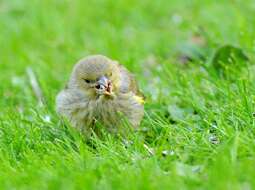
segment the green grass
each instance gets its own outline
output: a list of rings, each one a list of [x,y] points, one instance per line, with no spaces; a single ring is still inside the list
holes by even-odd
[[[255,20],[254,16],[255,4],[253,0],[228,0],[216,1],[176,0],[138,1],[134,0],[118,1],[112,0],[74,1],[0,0],[0,7],[0,178],[0,189],[214,189],[255,189],[255,119],[254,115],[255,95],[255,68],[253,64],[255,60]],[[146,114],[139,131],[128,133],[125,140],[106,133],[101,139],[94,137],[89,144],[84,143],[82,137],[65,122],[60,120],[54,109],[55,96],[66,83],[74,63],[86,55],[100,53],[118,60],[135,74],[142,90],[147,97]],[[227,77],[218,76],[209,61],[215,51],[224,44],[230,44],[242,48],[251,59],[244,68],[237,65],[230,66],[230,72],[226,71]],[[36,74],[46,101],[44,105],[40,106],[32,88],[26,70],[29,66]],[[204,55],[204,59],[195,58],[191,63],[183,64],[176,58],[178,54]],[[207,43],[203,48],[190,41],[195,33]],[[144,145],[153,151],[152,155]]]

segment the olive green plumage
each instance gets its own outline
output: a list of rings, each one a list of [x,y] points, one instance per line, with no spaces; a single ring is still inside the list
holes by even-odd
[[[125,117],[132,127],[138,127],[144,115],[143,96],[140,92],[133,76],[126,68],[118,63],[118,62],[101,55],[93,55],[80,60],[74,67],[69,81],[66,88],[57,95],[56,104],[57,112],[61,115],[69,119],[72,125],[78,129],[89,135],[96,121],[100,123],[110,131],[117,131]]]

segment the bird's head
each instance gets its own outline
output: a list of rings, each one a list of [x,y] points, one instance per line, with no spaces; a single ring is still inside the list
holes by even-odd
[[[69,84],[69,88],[77,88],[81,90],[92,98],[96,98],[102,96],[113,97],[115,92],[119,90],[118,89],[120,79],[120,75],[118,67],[116,62],[104,56],[100,55],[93,55],[95,56],[90,56],[79,61],[74,67]]]

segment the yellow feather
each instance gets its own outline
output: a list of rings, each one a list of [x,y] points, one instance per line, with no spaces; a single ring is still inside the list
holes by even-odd
[[[145,102],[144,98],[139,96],[134,96],[135,100],[141,104],[144,104]]]

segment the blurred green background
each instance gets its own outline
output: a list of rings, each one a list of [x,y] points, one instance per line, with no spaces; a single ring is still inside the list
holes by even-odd
[[[223,0],[219,1],[207,0],[159,0],[155,1],[137,0],[116,1],[110,0],[73,1],[69,0],[58,1],[46,0],[0,0],[0,176],[0,189],[7,189],[172,189],[254,189],[255,141],[254,99],[255,90],[254,77],[255,27],[255,2],[251,0]],[[128,134],[124,140],[106,133],[102,139],[94,137],[90,145],[85,143],[79,134],[59,118],[55,112],[55,96],[65,85],[74,64],[81,58],[91,54],[102,54],[119,61],[135,74],[142,90],[147,97],[146,114],[139,132]],[[34,73],[41,89],[45,103],[40,105],[33,89],[28,69]]]

